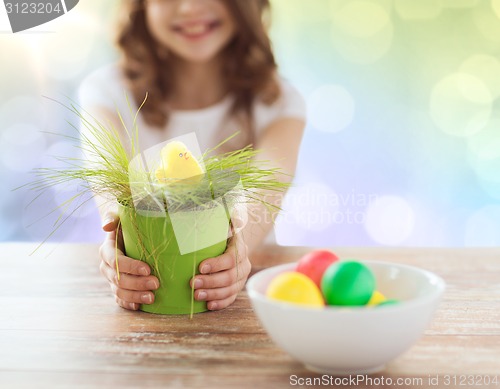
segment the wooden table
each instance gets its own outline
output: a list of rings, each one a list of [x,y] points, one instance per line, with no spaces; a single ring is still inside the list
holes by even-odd
[[[98,270],[97,245],[69,245],[45,246],[34,256],[27,256],[34,246],[28,244],[0,244],[0,388],[45,388],[198,387],[265,388],[290,387],[301,378],[320,378],[275,346],[261,327],[244,291],[231,307],[223,311],[198,314],[191,320],[186,316],[160,316],[139,312],[130,312],[117,307],[107,285]],[[456,387],[444,383],[444,375],[455,376],[458,384],[461,375],[486,375],[500,379],[500,249],[334,249],[342,257],[385,260],[416,265],[435,272],[444,278],[449,286],[433,323],[419,342],[406,353],[389,364],[386,370],[370,377],[375,378],[422,378],[422,383],[392,387]],[[270,265],[297,260],[308,249],[268,247],[260,253]],[[429,377],[438,377],[439,385],[429,385]],[[483,387],[487,385],[455,385],[462,388]],[[50,252],[46,258],[40,254]]]

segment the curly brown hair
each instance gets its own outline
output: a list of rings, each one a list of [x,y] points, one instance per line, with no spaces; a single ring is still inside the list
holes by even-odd
[[[266,104],[271,104],[279,98],[280,91],[276,76],[276,64],[267,30],[265,18],[269,15],[269,0],[223,0],[234,19],[238,30],[232,40],[228,43],[223,52],[223,64],[227,90],[235,97],[229,114],[239,120],[244,130],[240,141],[246,144],[253,143],[253,125],[251,117],[253,102],[257,97]],[[169,115],[166,103],[170,94],[172,82],[169,76],[171,66],[168,56],[161,55],[160,47],[147,28],[144,4],[144,0],[123,1],[121,22],[118,30],[117,43],[123,54],[121,66],[125,79],[137,105],[141,104],[147,93],[148,97],[141,111],[146,124],[156,127],[163,127],[168,123]]]

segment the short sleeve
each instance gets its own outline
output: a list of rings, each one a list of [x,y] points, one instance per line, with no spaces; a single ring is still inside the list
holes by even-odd
[[[79,127],[81,141],[88,145],[89,143],[98,144],[100,141],[95,131],[101,125],[107,126],[109,124],[106,117],[99,117],[97,109],[104,108],[114,112],[119,111],[125,124],[132,123],[131,115],[129,112],[124,84],[121,80],[120,71],[117,65],[112,64],[98,69],[88,75],[81,83],[78,89],[78,102],[80,106],[82,118]],[[94,163],[99,163],[100,159],[93,153],[91,148],[84,147],[85,155],[88,167]]]
[[[268,105],[261,102],[257,102],[254,108],[254,119],[257,135],[261,132],[273,122],[280,119],[289,118],[296,118],[306,121],[306,105],[304,99],[298,90],[294,86],[284,79],[280,77],[279,82],[281,91],[281,95],[277,101],[272,104]]]
[[[126,94],[128,93],[121,80],[120,71],[117,65],[113,64],[96,70],[85,78],[80,85],[78,91],[78,98],[80,106],[84,109],[98,106],[108,108],[114,111],[117,109],[123,109],[123,104],[126,108]]]

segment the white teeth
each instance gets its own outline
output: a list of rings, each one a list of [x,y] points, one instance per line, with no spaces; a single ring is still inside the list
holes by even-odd
[[[198,35],[203,33],[207,31],[208,29],[208,25],[204,25],[198,24],[200,25],[195,25],[183,28],[183,32],[188,35]]]

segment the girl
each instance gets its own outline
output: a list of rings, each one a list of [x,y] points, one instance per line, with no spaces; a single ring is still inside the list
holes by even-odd
[[[298,151],[305,123],[305,107],[302,99],[294,88],[278,76],[270,42],[263,19],[269,7],[269,0],[126,0],[122,4],[123,19],[119,29],[118,44],[122,54],[122,62],[98,70],[85,79],[80,88],[80,102],[84,109],[103,123],[108,123],[119,129],[122,142],[127,142],[127,137],[116,111],[121,111],[127,126],[131,126],[130,103],[134,112],[148,94],[147,100],[138,117],[139,145],[141,150],[187,132],[195,131],[202,149],[211,148],[238,130],[241,134],[225,145],[226,151],[252,144],[263,151],[260,158],[270,161],[290,176],[294,173]],[[231,238],[225,253],[220,256],[204,260],[199,267],[200,274],[190,281],[195,289],[195,299],[207,302],[208,310],[222,309],[234,302],[238,292],[243,288],[251,268],[249,257],[254,249],[262,242],[272,225],[272,220],[267,220],[264,207],[257,207],[253,212],[254,220],[247,224],[242,232]],[[133,310],[154,301],[154,290],[159,287],[159,280],[152,275],[147,264],[124,256],[115,209],[101,199],[99,208],[107,235],[100,249],[101,271],[110,284],[117,302],[121,307]],[[115,268],[116,253],[121,274],[119,282]],[[279,205],[282,196],[275,196],[272,201]],[[118,254],[115,248],[118,240]]]

